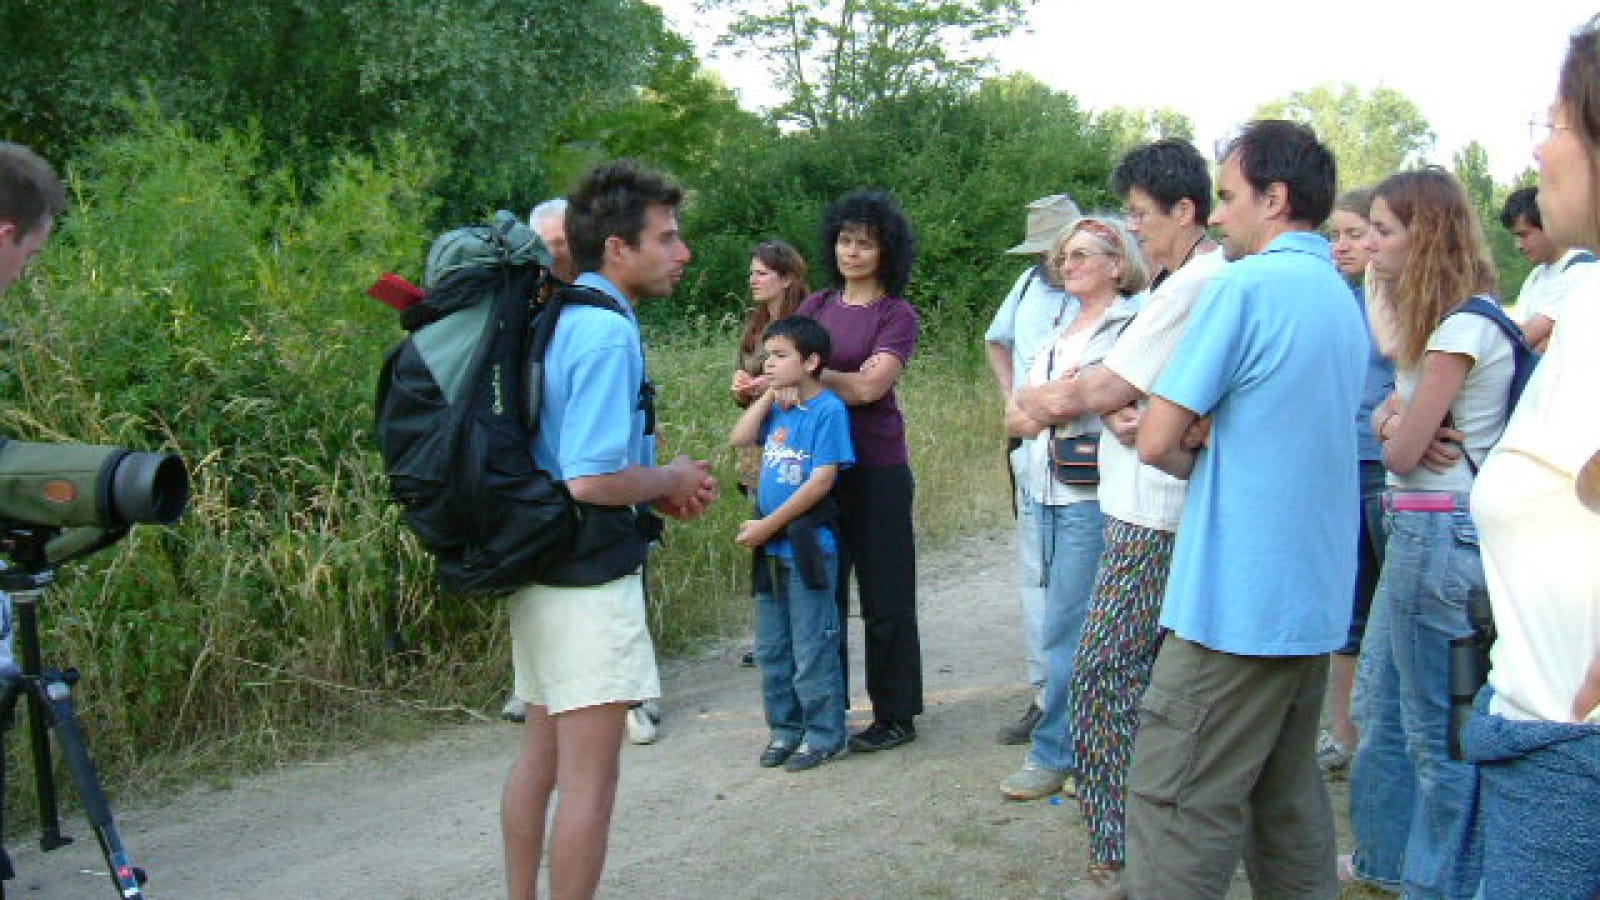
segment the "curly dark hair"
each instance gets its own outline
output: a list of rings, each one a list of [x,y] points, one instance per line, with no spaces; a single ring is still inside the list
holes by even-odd
[[[597,166],[584,176],[576,191],[567,197],[565,228],[572,255],[579,271],[598,271],[603,263],[605,242],[612,234],[621,237],[629,246],[637,248],[645,224],[646,210],[652,206],[680,207],[683,200],[682,190],[660,174],[642,167],[629,158]]]
[[[879,190],[852,192],[824,210],[820,238],[821,260],[819,268],[834,287],[844,287],[844,278],[837,264],[835,246],[840,233],[848,228],[862,228],[879,243],[880,251],[878,277],[884,289],[891,294],[901,295],[908,285],[917,250],[917,240],[911,225],[891,193]]]

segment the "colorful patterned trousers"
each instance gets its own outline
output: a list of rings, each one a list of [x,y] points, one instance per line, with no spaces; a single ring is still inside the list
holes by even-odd
[[[1138,703],[1149,682],[1162,637],[1159,618],[1174,545],[1174,533],[1127,524],[1109,515],[1105,517],[1105,542],[1075,662],[1072,685],[1076,705],[1073,731],[1076,743],[1078,797],[1088,833],[1091,864],[1121,866],[1125,858],[1125,787],[1138,719]]]

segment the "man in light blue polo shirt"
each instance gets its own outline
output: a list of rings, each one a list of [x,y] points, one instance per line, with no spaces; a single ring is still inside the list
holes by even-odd
[[[1307,127],[1281,120],[1251,123],[1224,155],[1211,224],[1220,228],[1230,265],[1213,279],[1199,300],[1184,338],[1157,384],[1137,439],[1141,460],[1191,482],[1174,553],[1161,622],[1169,630],[1144,700],[1128,788],[1128,883],[1133,897],[1223,898],[1243,852],[1256,897],[1330,898],[1337,895],[1333,819],[1315,754],[1329,656],[1346,638],[1358,526],[1357,454],[1351,421],[1360,403],[1368,352],[1364,324],[1334,266],[1326,240],[1315,232],[1331,209],[1335,184],[1334,158]]]
[[[1034,355],[1050,340],[1062,322],[1070,322],[1077,312],[1077,301],[1063,289],[1047,255],[1061,231],[1081,218],[1080,210],[1068,194],[1056,194],[1033,201],[1027,205],[1025,241],[1007,250],[1006,254],[1031,257],[1035,263],[1020,274],[994,316],[984,337],[987,360],[1004,400],[1025,384]],[[1024,637],[1025,669],[1033,691],[1022,717],[999,728],[996,739],[1004,745],[1027,744],[1041,719],[1046,677],[1043,649],[1045,598],[1038,503],[1027,495],[1021,475],[1026,463],[1028,439],[1012,439],[1008,444],[1017,519],[1018,583]]]
[[[671,293],[690,257],[676,222],[682,191],[659,176],[626,161],[596,167],[569,198],[565,229],[579,274],[575,284],[606,294],[618,309],[571,304],[563,310],[545,359],[545,379],[535,457],[587,510],[573,560],[515,595],[509,603],[517,696],[526,703],[526,737],[502,792],[502,823],[509,897],[535,897],[551,795],[557,796],[549,837],[549,892],[558,897],[592,897],[601,874],[619,773],[620,746],[629,705],[660,695],[654,651],[646,625],[641,572],[643,541],[635,525],[634,507],[647,507],[687,520],[701,514],[716,494],[708,463],[683,456],[657,468],[642,348],[633,304]],[[613,575],[611,569],[619,558],[626,569]],[[608,531],[591,528],[595,523],[612,523]]]

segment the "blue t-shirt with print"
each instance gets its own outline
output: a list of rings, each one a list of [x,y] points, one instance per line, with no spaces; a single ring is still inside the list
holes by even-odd
[[[833,392],[824,389],[813,398],[790,409],[773,406],[763,424],[762,433],[763,447],[757,506],[764,517],[780,507],[807,481],[817,466],[835,464],[845,469],[855,462],[847,407]],[[782,557],[793,557],[793,550],[787,537],[779,537],[765,545],[766,553]],[[836,543],[830,527],[819,530],[819,543],[825,552],[836,553]]]
[[[1188,330],[1153,392],[1197,414],[1214,416],[1209,445],[1198,453],[1179,530],[1160,623],[1186,639],[1223,653],[1257,656],[1299,656],[1325,654],[1341,646],[1347,637],[1359,516],[1356,435],[1351,423],[1362,398],[1370,346],[1363,318],[1331,262],[1327,241],[1313,232],[1291,232],[1276,237],[1264,251],[1231,264],[1213,279],[1195,307]]]
[[[603,291],[619,302],[625,314],[575,303],[564,308],[544,360],[544,378],[539,428],[534,447],[535,462],[558,480],[615,473],[633,466],[654,466],[654,437],[644,435],[644,413],[639,409],[640,389],[645,373],[639,329],[629,302],[614,284],[597,273],[587,272],[579,276],[574,283]]]

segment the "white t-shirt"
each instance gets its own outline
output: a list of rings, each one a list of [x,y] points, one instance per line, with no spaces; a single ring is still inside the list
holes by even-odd
[[[1453,426],[1465,434],[1465,451],[1480,468],[1504,429],[1510,386],[1515,369],[1511,342],[1493,321],[1473,313],[1461,312],[1447,316],[1430,337],[1426,350],[1461,354],[1472,358],[1473,364],[1450,410]],[[1470,492],[1473,479],[1472,470],[1464,459],[1440,474],[1420,465],[1407,475],[1388,474],[1388,485],[1399,489]],[[1397,370],[1396,389],[1402,400],[1409,404],[1418,386],[1422,368],[1420,364],[1414,368]]]
[[[1566,721],[1587,667],[1600,651],[1600,518],[1575,499],[1575,474],[1600,446],[1600,416],[1596,416],[1596,390],[1600,385],[1600,264],[1576,267],[1571,295],[1582,300],[1570,305],[1501,440],[1485,464],[1472,495],[1473,517],[1480,531],[1482,557],[1499,637],[1493,649],[1490,682],[1496,692],[1491,711],[1509,718]],[[1600,723],[1600,710],[1586,717],[1589,723]]]
[[[1589,263],[1572,263],[1573,257],[1584,251],[1574,248],[1567,251],[1556,262],[1538,265],[1527,276],[1519,293],[1516,306],[1517,319],[1526,321],[1534,315],[1542,315],[1554,321],[1559,319],[1563,305],[1570,289],[1569,275],[1583,271]]]
[[[1137,318],[1128,326],[1104,361],[1106,367],[1148,396],[1186,331],[1192,309],[1207,284],[1227,263],[1221,248],[1209,253],[1197,256],[1168,277],[1145,301]],[[1135,448],[1123,445],[1110,431],[1103,432],[1100,447],[1101,482],[1098,493],[1103,512],[1124,522],[1146,528],[1175,533],[1181,519],[1187,482],[1140,462]],[[1148,400],[1140,400],[1139,409],[1147,408]]]

